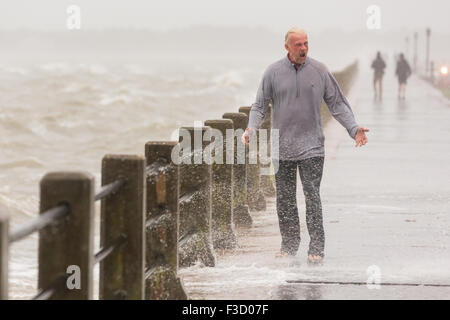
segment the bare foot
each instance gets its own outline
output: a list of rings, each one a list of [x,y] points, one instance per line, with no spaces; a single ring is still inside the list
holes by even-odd
[[[308,255],[308,263],[310,264],[319,265],[317,264],[322,264],[323,260],[323,258],[321,256],[317,255]]]
[[[277,252],[275,255],[276,258],[286,257],[290,255],[288,253],[284,251],[279,251],[281,252]]]

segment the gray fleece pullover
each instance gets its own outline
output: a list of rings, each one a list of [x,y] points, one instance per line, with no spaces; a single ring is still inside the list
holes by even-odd
[[[272,98],[272,129],[279,129],[279,160],[300,160],[318,156],[324,156],[324,139],[320,109],[321,104],[324,99],[332,115],[349,133],[350,137],[354,138],[358,127],[351,108],[347,100],[344,96],[337,82],[325,65],[307,56],[305,63],[296,68],[287,56],[270,65],[265,71],[258,89],[256,100],[251,109],[248,127],[254,129],[259,129],[266,115],[269,103]],[[276,141],[272,140],[272,149]]]

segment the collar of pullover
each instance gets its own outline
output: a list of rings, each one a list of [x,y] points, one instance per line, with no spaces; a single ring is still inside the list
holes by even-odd
[[[289,67],[291,67],[295,69],[297,69],[297,68],[296,64],[291,62],[289,59],[288,55],[287,53],[284,59],[285,64]],[[301,67],[306,65],[308,64],[310,59],[309,58],[308,56],[307,56],[304,63],[298,66],[298,68],[302,68]]]

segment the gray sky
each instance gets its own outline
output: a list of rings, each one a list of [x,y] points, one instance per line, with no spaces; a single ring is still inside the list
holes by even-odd
[[[410,30],[424,28],[429,25],[436,32],[450,32],[448,17],[450,10],[450,0],[440,0],[419,1],[415,0],[340,0],[315,0],[311,1],[291,0],[172,0],[43,0],[36,1],[27,0],[2,0],[0,4],[0,29],[14,29],[21,28],[47,30],[65,29],[67,16],[66,9],[70,4],[79,5],[82,11],[82,29],[117,28],[142,28],[164,30],[199,25],[264,27],[277,32],[286,30],[295,25],[314,31],[321,31],[326,29],[339,27],[346,30],[365,29],[368,16],[366,10],[369,5],[375,4],[381,7],[381,30],[388,30],[406,28]]]

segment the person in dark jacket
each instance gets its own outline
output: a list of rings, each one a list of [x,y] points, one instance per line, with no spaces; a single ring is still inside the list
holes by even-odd
[[[405,99],[405,95],[406,89],[407,80],[411,74],[411,69],[407,61],[404,57],[403,53],[402,53],[397,63],[396,72],[396,74],[398,78],[399,84],[399,88],[398,95],[399,99]]]
[[[376,58],[372,63],[371,68],[375,69],[374,70],[374,78],[373,82],[374,88],[374,97],[376,101],[377,97],[381,102],[382,98],[382,79],[384,74],[384,70],[386,67],[386,65],[384,61],[381,56],[380,52],[377,52],[377,54]],[[378,86],[378,91],[377,88],[377,84]]]

